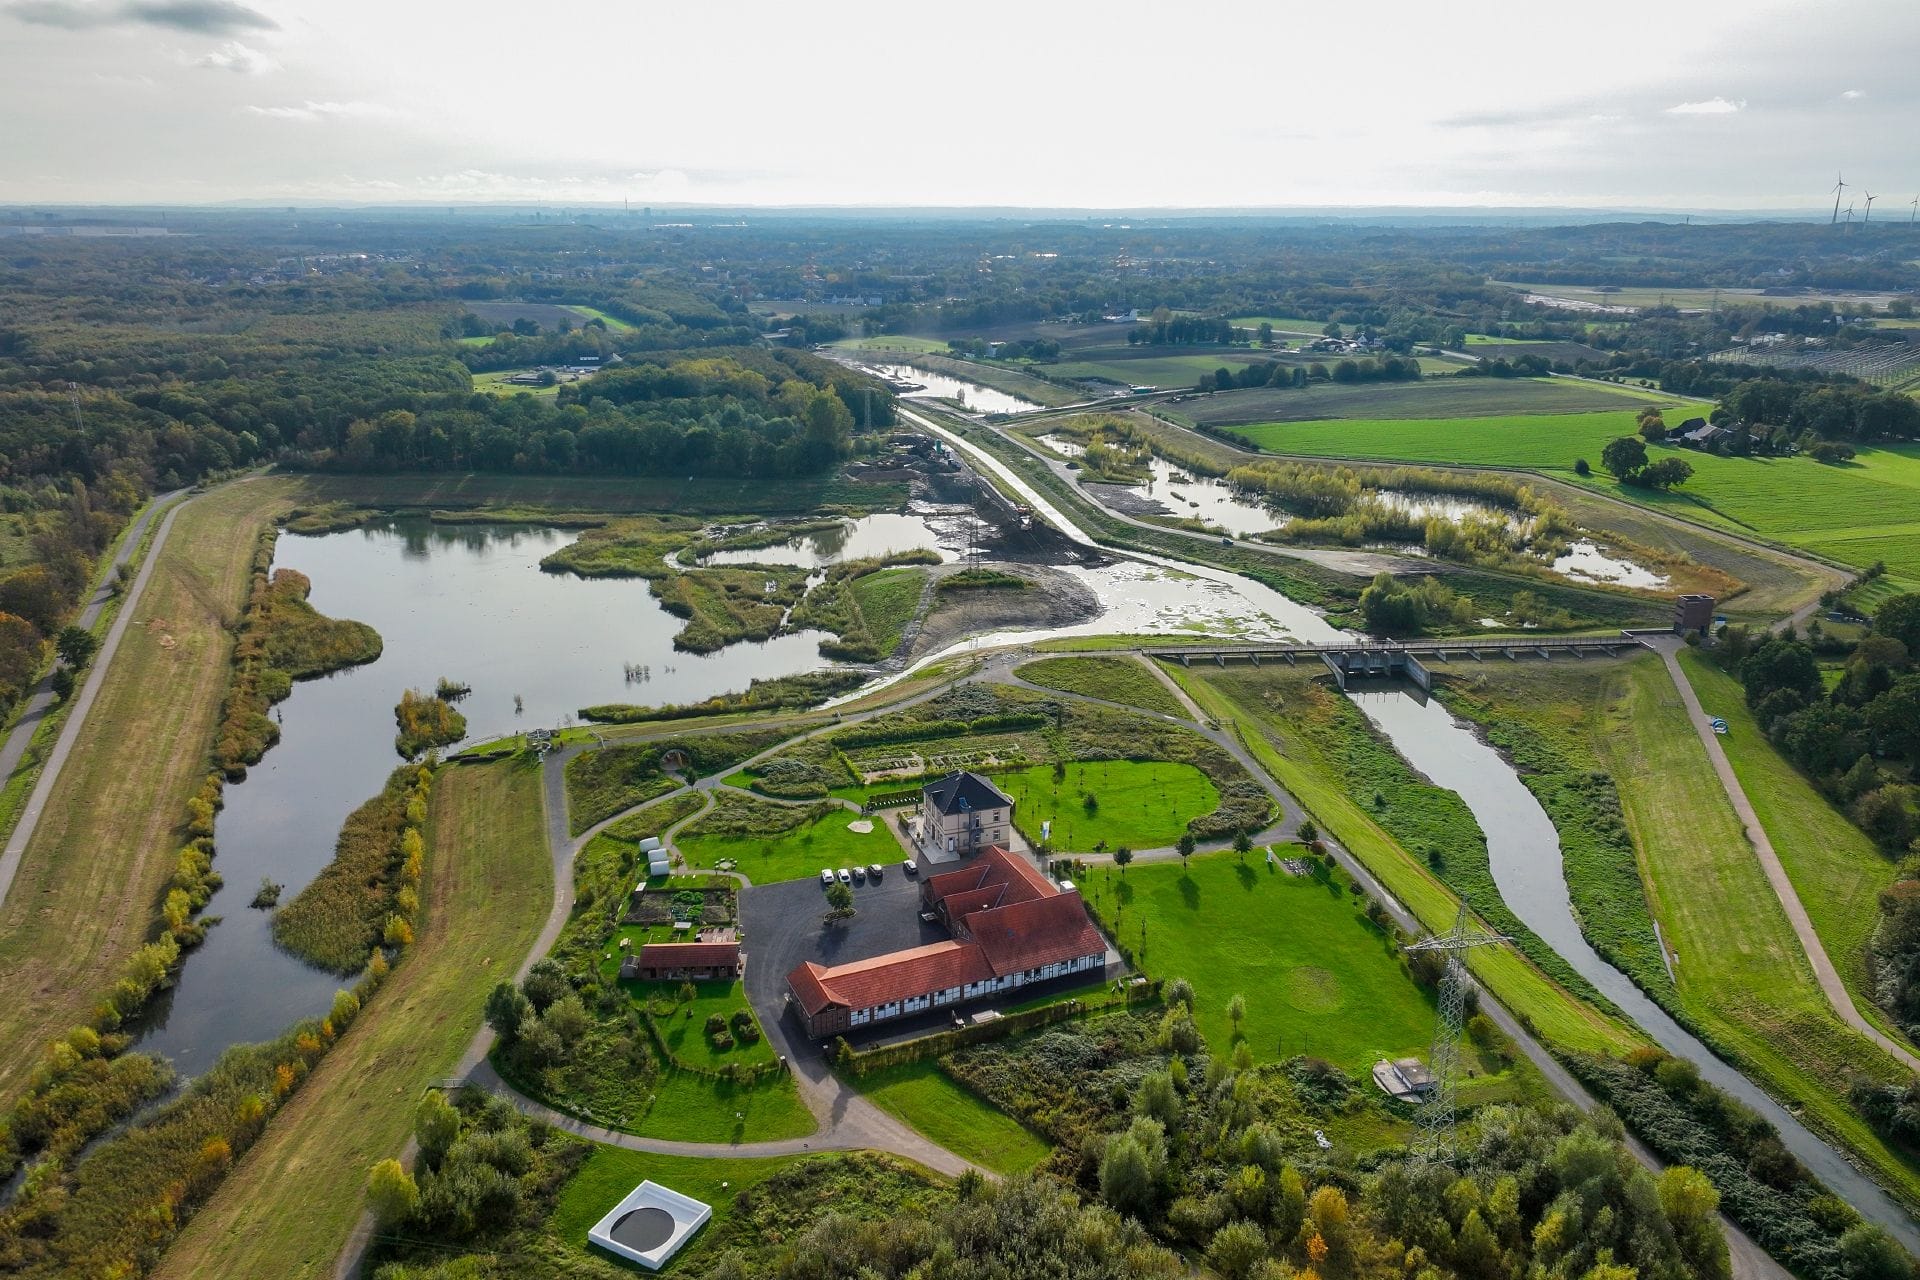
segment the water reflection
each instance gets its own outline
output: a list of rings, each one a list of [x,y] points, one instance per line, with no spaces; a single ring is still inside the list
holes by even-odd
[[[1601,546],[1589,539],[1579,539],[1570,544],[1568,551],[1554,560],[1552,566],[1555,572],[1575,580],[1656,590],[1669,584],[1668,577],[1630,561],[1609,555]]]
[[[880,513],[804,533],[771,546],[719,551],[707,555],[699,563],[711,566],[758,564],[776,564],[818,568],[848,560],[874,558],[919,549],[939,550],[943,561],[958,558],[954,537],[943,538],[932,512],[916,514]]]
[[[902,393],[905,398],[943,399],[956,401],[972,412],[1014,414],[1030,412],[1042,408],[1041,404],[977,383],[903,364],[876,364],[868,367],[881,376],[892,380],[920,384],[923,390]]]
[[[272,1038],[300,1017],[322,1014],[343,978],[314,970],[273,945],[269,913],[247,906],[264,876],[282,884],[286,903],[332,858],[335,839],[347,814],[377,793],[399,759],[393,749],[393,708],[404,688],[431,689],[443,674],[474,686],[461,705],[475,739],[523,728],[558,725],[592,704],[689,702],[746,687],[751,679],[819,669],[821,631],[805,631],[704,656],[676,651],[671,643],[682,622],[663,611],[642,579],[583,579],[541,572],[539,559],[575,538],[575,532],[518,525],[435,525],[413,518],[317,537],[282,537],[274,562],[310,576],[313,606],[332,616],[366,621],[381,633],[385,651],[375,663],[299,684],[276,710],[283,737],[241,784],[230,786],[216,825],[216,868],[225,880],[207,910],[223,919],[188,958],[170,998],[155,1009],[138,1047],[168,1056],[185,1074],[199,1073],[230,1044]],[[647,672],[643,684],[628,683],[628,665]]]

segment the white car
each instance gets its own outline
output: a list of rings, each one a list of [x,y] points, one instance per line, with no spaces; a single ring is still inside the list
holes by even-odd
[[[822,869],[820,873],[820,880],[823,887],[830,886],[834,883],[834,872],[830,869]]]
[[[903,860],[904,873],[910,876],[917,874],[917,866],[913,859],[907,859]]]
[[[865,883],[865,868],[856,865],[852,870],[853,879],[857,883]]]
[[[838,873],[838,879],[843,884],[852,884],[852,876],[849,869],[842,867]]]
[[[882,864],[875,862],[868,869],[868,874],[871,879],[878,881],[882,878],[883,872]]]

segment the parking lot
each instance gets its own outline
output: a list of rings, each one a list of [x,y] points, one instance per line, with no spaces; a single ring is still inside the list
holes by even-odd
[[[782,1018],[787,994],[786,974],[807,959],[828,967],[949,938],[944,927],[919,920],[919,882],[896,860],[887,864],[881,881],[852,885],[856,913],[851,919],[826,926],[826,890],[817,877],[749,887],[740,895],[740,914],[748,957],[746,991],[764,1026],[781,1023],[783,1040],[804,1044],[798,1021]]]

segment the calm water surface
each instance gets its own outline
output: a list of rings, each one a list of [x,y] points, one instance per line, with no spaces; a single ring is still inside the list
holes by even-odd
[[[903,398],[920,398],[956,400],[973,413],[997,413],[1014,414],[1034,411],[1043,407],[1038,403],[977,383],[903,364],[877,364],[869,367],[882,376],[891,379],[922,384],[924,390],[905,393]]]
[[[314,606],[330,616],[365,621],[381,633],[385,650],[376,663],[295,685],[292,696],[276,709],[283,737],[241,783],[229,786],[216,827],[216,868],[224,879],[207,912],[223,918],[185,963],[177,986],[155,1011],[138,1047],[168,1056],[185,1074],[197,1074],[231,1044],[274,1038],[298,1018],[322,1014],[345,979],[311,968],[272,944],[268,913],[248,907],[263,875],[283,884],[286,903],[329,861],[344,817],[378,792],[400,759],[393,750],[393,707],[406,687],[430,691],[441,675],[472,684],[473,693],[460,704],[474,740],[524,728],[556,726],[583,706],[607,702],[680,703],[746,687],[751,679],[818,669],[820,631],[802,632],[701,656],[672,650],[680,622],[659,608],[644,580],[584,579],[541,572],[539,559],[574,539],[576,533],[519,526],[434,526],[414,519],[313,538],[282,536],[274,563],[309,575]],[[644,682],[628,683],[627,664],[647,670]]]

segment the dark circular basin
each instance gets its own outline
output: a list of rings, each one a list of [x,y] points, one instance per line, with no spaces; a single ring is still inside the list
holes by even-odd
[[[613,1225],[609,1233],[612,1239],[625,1246],[638,1252],[648,1252],[658,1247],[671,1238],[676,1227],[675,1219],[668,1211],[655,1206],[643,1206],[634,1209],[621,1216]]]

